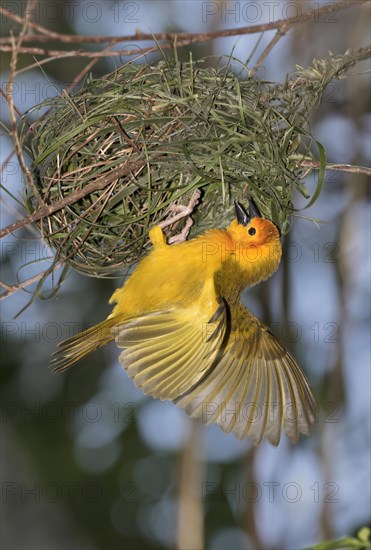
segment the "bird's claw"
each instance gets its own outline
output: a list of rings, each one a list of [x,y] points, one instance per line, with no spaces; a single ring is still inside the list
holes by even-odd
[[[178,213],[172,217],[167,220],[160,222],[158,225],[163,229],[176,223],[180,220],[192,214],[195,207],[198,203],[202,192],[198,189],[196,189],[193,194],[188,204],[189,205],[183,205],[173,204],[170,206],[170,210]],[[187,239],[190,229],[193,224],[193,220],[189,217],[180,233],[168,239],[168,244],[173,244],[183,242]]]

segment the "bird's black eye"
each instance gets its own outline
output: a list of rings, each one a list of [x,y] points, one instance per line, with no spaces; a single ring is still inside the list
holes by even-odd
[[[253,227],[251,227],[248,231],[249,235],[253,236],[254,235],[256,234],[256,229]]]

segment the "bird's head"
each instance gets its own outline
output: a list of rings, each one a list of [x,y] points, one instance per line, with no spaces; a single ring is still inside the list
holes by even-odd
[[[236,249],[236,253],[233,258],[246,273],[251,281],[249,284],[253,284],[266,279],[276,271],[280,262],[282,251],[279,229],[270,221],[261,217],[260,213],[253,201],[250,199],[248,212],[247,213],[240,203],[235,202],[236,214],[236,218],[230,225],[227,230],[230,237]]]

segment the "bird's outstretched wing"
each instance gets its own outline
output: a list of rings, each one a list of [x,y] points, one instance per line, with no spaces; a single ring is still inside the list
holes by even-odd
[[[120,362],[139,387],[146,393],[156,398],[172,400],[192,417],[201,419],[205,424],[217,423],[225,432],[233,432],[240,438],[250,437],[257,446],[265,435],[273,445],[278,445],[282,427],[291,441],[296,442],[300,433],[308,435],[311,425],[316,421],[316,406],[308,381],[293,357],[279,343],[269,330],[241,304],[230,311],[225,301],[220,299],[211,318],[205,318],[201,309],[187,308],[148,313],[115,328],[116,343],[125,350],[120,354]]]
[[[211,318],[204,317],[202,312],[194,308],[172,309],[147,313],[113,329],[118,347],[125,348],[119,358],[120,362],[137,385],[147,394],[163,400],[173,400],[194,386],[219,359],[228,329],[225,303],[221,300]]]
[[[265,325],[257,319],[240,303],[231,313],[231,328],[223,354],[216,366],[212,369],[192,388],[174,401],[177,405],[183,407],[191,417],[200,418],[207,424],[216,423],[226,432],[233,432],[240,438],[250,437],[257,446],[265,435],[274,446],[278,444],[283,425],[287,437],[293,442],[297,442],[300,432],[308,436],[311,426],[316,420],[316,405],[307,379],[292,355],[281,345]]]

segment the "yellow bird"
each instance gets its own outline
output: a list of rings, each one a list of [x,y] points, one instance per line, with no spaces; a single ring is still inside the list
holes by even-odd
[[[287,437],[295,443],[301,433],[308,435],[312,424],[316,421],[316,405],[308,381],[293,357],[277,340],[266,326],[247,310],[240,300],[243,289],[265,280],[279,267],[282,251],[279,231],[273,223],[261,217],[251,200],[248,213],[236,202],[236,218],[227,229],[211,229],[192,239],[169,246],[160,225],[155,226],[149,233],[153,248],[140,262],[125,284],[114,292],[109,302],[116,304],[108,318],[97,325],[59,344],[51,365],[55,372],[63,371],[99,347],[113,340],[123,349],[119,357],[120,363],[144,393],[162,400],[171,400],[194,418],[198,418],[206,424],[216,423],[226,432],[233,432],[240,438],[249,437],[257,446],[265,435],[274,446],[278,444],[283,425]]]

